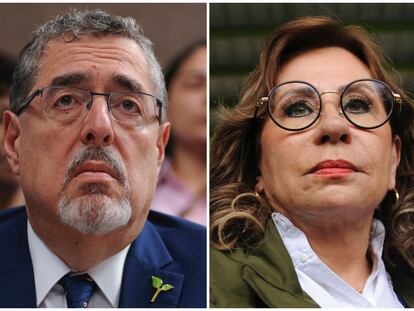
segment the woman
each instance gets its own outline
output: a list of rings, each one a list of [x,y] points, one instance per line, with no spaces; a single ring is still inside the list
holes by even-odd
[[[169,96],[168,119],[172,125],[172,136],[167,150],[169,154],[162,167],[157,188],[152,207],[155,210],[182,217],[206,226],[206,71],[206,45],[204,40],[192,44],[179,55],[166,72],[166,84]]]
[[[389,227],[387,240],[397,263],[402,256],[407,264],[414,266],[414,261],[407,254],[412,248],[413,242],[404,244],[396,238],[397,226],[402,232],[410,227],[395,225],[401,211],[413,208],[412,156],[414,105],[398,86],[393,72],[385,57],[366,32],[357,27],[339,25],[336,21],[323,17],[307,17],[284,24],[266,40],[259,66],[250,76],[239,104],[231,111],[222,111],[223,119],[212,142],[211,193],[211,307],[395,307],[414,306],[414,277],[401,278],[401,271],[391,265],[392,282],[382,260],[385,226]]]

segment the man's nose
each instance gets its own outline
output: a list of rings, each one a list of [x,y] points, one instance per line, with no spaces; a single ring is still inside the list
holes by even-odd
[[[343,114],[339,101],[340,101],[340,95],[336,92],[325,92],[321,94],[322,104],[322,109],[320,118],[319,123],[317,127],[317,134],[315,137],[317,144],[330,143],[340,143],[338,142],[350,143],[351,139],[350,124]]]
[[[86,115],[82,127],[81,137],[82,141],[85,145],[90,145],[92,144],[100,146],[108,146],[113,144],[114,138],[114,132],[111,115],[108,106],[107,102],[107,98],[103,96],[95,96],[92,100],[89,110]]]

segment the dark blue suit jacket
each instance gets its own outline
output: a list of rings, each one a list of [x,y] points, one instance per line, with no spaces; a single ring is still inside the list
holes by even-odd
[[[119,307],[135,307],[156,308],[167,307],[171,308],[180,307],[206,307],[206,232],[204,227],[173,217],[151,211],[143,229],[137,238],[132,244],[127,255],[124,268]],[[0,307],[36,307],[36,300],[34,274],[27,239],[27,219],[25,207],[13,209],[0,213]],[[156,276],[175,287],[171,290],[160,293],[154,303],[149,302],[156,290],[152,285],[152,276]]]

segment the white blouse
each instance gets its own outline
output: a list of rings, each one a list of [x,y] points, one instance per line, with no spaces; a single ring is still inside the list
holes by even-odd
[[[362,294],[358,292],[344,281],[325,264],[320,259],[312,249],[304,233],[290,222],[284,215],[276,212],[272,214],[272,218],[291,257],[302,289],[317,303],[322,307],[351,307],[366,308],[370,307],[391,308],[403,308],[394,291],[390,277],[386,271],[382,256],[383,246],[385,234],[385,229],[382,223],[378,220],[374,220],[371,228],[370,239],[370,245],[372,252],[373,262],[372,271],[366,282]]]

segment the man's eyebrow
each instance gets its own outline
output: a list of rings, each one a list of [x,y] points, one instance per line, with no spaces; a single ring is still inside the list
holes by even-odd
[[[146,91],[141,83],[127,76],[121,74],[117,74],[112,77],[112,80],[120,86],[128,90],[128,91],[137,92],[149,92],[147,91]]]
[[[50,86],[70,86],[77,83],[90,80],[90,79],[89,75],[83,72],[71,72],[73,73],[68,73],[54,78],[51,83]]]

